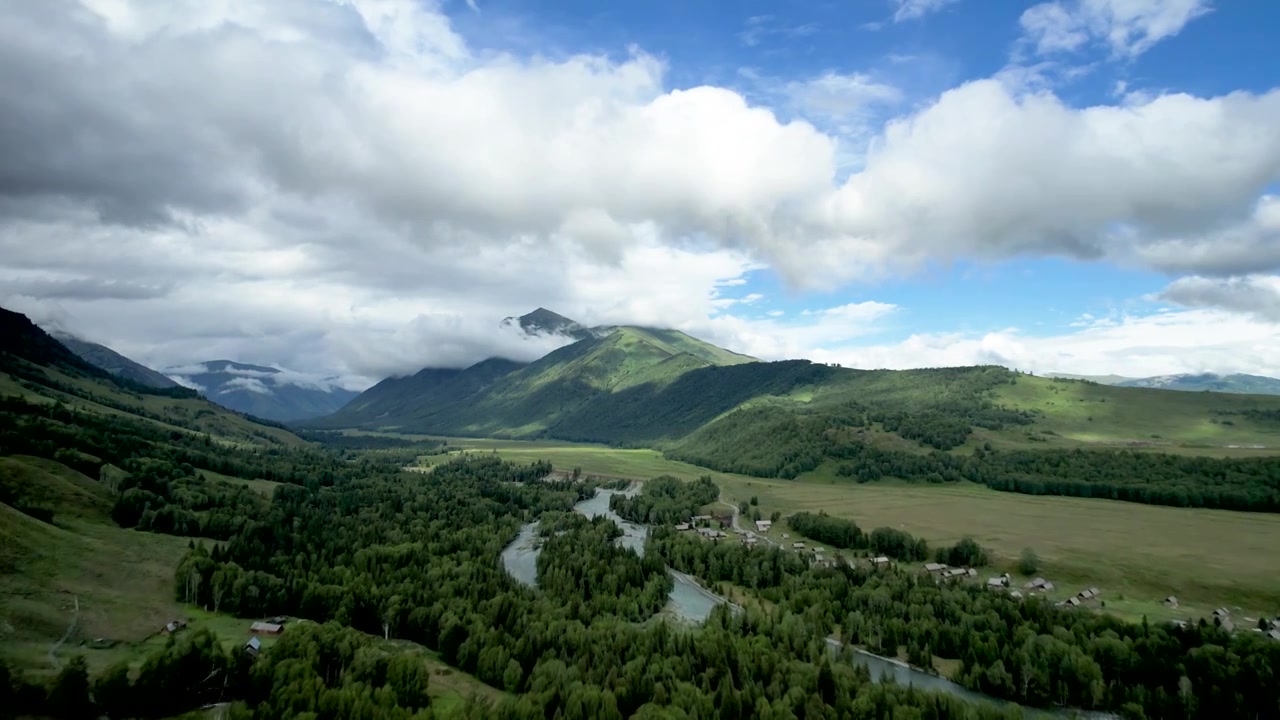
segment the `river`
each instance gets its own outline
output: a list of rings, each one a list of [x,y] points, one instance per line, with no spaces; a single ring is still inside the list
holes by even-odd
[[[1007,706],[1015,704],[972,691],[947,679],[912,668],[907,664],[854,648],[853,661],[868,667],[874,680],[879,681],[887,676],[899,684],[913,686],[923,690],[937,690],[974,702]],[[716,605],[728,603],[726,599],[709,591],[688,575],[668,568],[674,582],[668,607],[685,619],[699,623],[705,621]],[[575,505],[574,510],[591,519],[602,515],[612,520],[624,533],[616,542],[643,555],[649,527],[625,520],[610,509],[610,499],[614,494],[632,495],[639,491],[639,484],[634,484],[625,490],[598,490],[596,495]],[[502,553],[502,563],[512,577],[523,584],[536,587],[537,576],[536,561],[539,552],[537,530],[537,522],[522,527],[517,537]],[[1082,720],[1114,720],[1117,716],[1104,713],[1089,712],[1058,709],[1048,710],[1022,707],[1024,715],[1029,718],[1061,718],[1076,717]],[[840,650],[841,644],[830,637],[827,642],[835,650]]]
[[[725,599],[707,590],[686,574],[668,569],[673,581],[673,588],[669,595],[669,609],[686,620],[697,623],[704,622],[715,606],[727,603]],[[598,490],[596,495],[575,505],[574,510],[589,518],[604,516],[613,521],[624,533],[616,542],[643,556],[649,527],[627,521],[610,509],[610,500],[614,494],[633,495],[639,491],[639,484],[634,484],[625,490]],[[536,521],[522,527],[516,539],[503,550],[502,563],[509,574],[518,581],[529,586],[536,586],[537,576],[536,561],[540,551]]]

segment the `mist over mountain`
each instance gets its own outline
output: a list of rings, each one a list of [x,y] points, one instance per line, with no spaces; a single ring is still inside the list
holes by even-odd
[[[187,367],[169,368],[169,375],[185,386],[194,388],[219,405],[258,417],[285,422],[317,417],[335,412],[359,394],[340,385],[337,378],[320,378],[270,367],[225,360],[215,360]]]

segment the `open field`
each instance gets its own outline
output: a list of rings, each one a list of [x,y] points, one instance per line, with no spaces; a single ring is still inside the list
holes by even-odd
[[[268,498],[271,498],[275,489],[282,483],[261,479],[247,479],[225,475],[204,469],[199,469],[199,472],[211,480],[219,480],[230,484],[243,485]]]
[[[448,438],[449,453],[444,455],[424,456],[422,462],[433,465],[448,462],[458,451],[475,452],[496,452],[504,458],[516,462],[530,462],[543,459],[551,461],[557,469],[570,470],[580,466],[582,473],[645,479],[664,474],[690,479],[708,474],[719,483],[722,478],[746,480],[756,479],[748,476],[720,472],[687,463],[665,459],[660,452],[650,449],[621,449],[598,445],[569,443],[550,441],[518,441],[483,439],[464,439]]]
[[[1280,576],[1275,573],[1274,548],[1280,546],[1280,515],[1163,507],[1103,500],[1000,493],[977,485],[927,485],[900,483],[833,483],[824,467],[795,481],[764,479],[712,471],[694,465],[666,460],[657,451],[562,443],[449,439],[449,446],[473,452],[497,452],[504,458],[524,462],[545,458],[564,471],[580,466],[584,473],[639,478],[668,474],[689,479],[709,473],[734,503],[757,495],[762,513],[824,510],[830,514],[854,519],[865,531],[880,526],[897,527],[926,538],[932,545],[949,544],[968,534],[999,555],[1003,567],[1011,570],[1023,547],[1033,547],[1043,560],[1042,575],[1058,584],[1057,598],[1094,584],[1102,589],[1110,611],[1129,617],[1186,617],[1206,613],[1220,605],[1238,606],[1254,614],[1280,614]],[[1179,598],[1183,607],[1173,612],[1161,607],[1160,600],[1171,593]],[[771,533],[779,536],[786,528],[779,527]],[[445,455],[427,459],[442,463]]]

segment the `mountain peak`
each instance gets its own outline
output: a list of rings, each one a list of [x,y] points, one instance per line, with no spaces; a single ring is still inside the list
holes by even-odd
[[[517,327],[527,335],[561,335],[579,340],[599,336],[608,328],[589,328],[576,321],[545,308],[540,307],[520,317],[507,317],[501,323],[501,327]]]

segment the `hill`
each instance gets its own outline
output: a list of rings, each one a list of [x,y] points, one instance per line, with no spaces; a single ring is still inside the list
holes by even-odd
[[[225,407],[254,416],[282,422],[287,422],[324,416],[336,412],[359,394],[339,386],[334,379],[313,380],[300,378],[275,368],[223,360],[204,362],[192,371],[184,372],[181,378],[200,389],[210,400]]]
[[[676,331],[621,326],[600,337],[588,338],[558,349],[528,365],[497,359],[486,360],[463,370],[426,369],[408,378],[384,380],[351,402],[344,410],[307,425],[330,427],[390,428],[406,432],[429,432],[458,435],[475,434],[533,435],[543,433],[593,400],[640,385],[660,388],[687,372],[704,367],[750,363],[755,359],[724,350]]]
[[[53,333],[53,337],[85,361],[112,374],[149,387],[160,388],[170,388],[179,387],[178,383],[164,375],[148,367],[134,361],[101,344],[89,342],[64,333]]]

